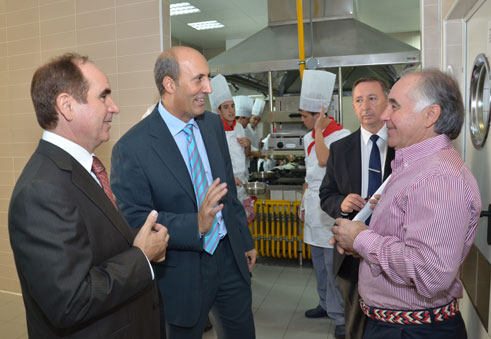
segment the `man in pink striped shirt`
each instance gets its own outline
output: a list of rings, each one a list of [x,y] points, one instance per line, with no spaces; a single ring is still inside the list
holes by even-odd
[[[395,84],[389,96],[389,103],[382,117],[388,128],[388,144],[396,149],[396,156],[392,163],[392,175],[373,213],[369,227],[361,223],[337,218],[333,233],[341,252],[360,256],[359,283],[362,310],[369,318],[364,335],[365,339],[382,338],[467,338],[466,330],[455,299],[462,298],[463,288],[458,276],[459,269],[473,242],[480,215],[481,205],[479,190],[475,179],[450,141],[459,135],[464,119],[464,108],[458,85],[451,77],[439,71],[430,70],[407,75]]]

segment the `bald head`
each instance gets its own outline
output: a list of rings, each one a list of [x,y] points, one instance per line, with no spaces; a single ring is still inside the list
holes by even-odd
[[[157,58],[154,71],[156,84],[161,95],[162,103],[167,111],[173,115],[186,122],[195,117],[204,113],[204,105],[206,96],[212,92],[209,76],[209,68],[206,60],[201,53],[192,48],[183,46],[178,46],[165,51]]]
[[[157,87],[161,96],[166,92],[165,88],[163,84],[163,80],[167,75],[178,84],[180,76],[180,61],[196,58],[206,61],[202,54],[193,48],[185,46],[176,46],[162,52],[157,59],[154,68],[154,76]]]

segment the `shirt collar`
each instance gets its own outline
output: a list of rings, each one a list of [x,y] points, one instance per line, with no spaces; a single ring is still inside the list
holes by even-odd
[[[440,135],[426,139],[420,142],[396,151],[395,156],[394,162],[395,168],[403,164],[407,166],[408,165],[423,158],[447,148],[452,147],[451,141],[449,137],[444,134],[440,134]]]
[[[372,135],[372,133],[365,129],[362,126],[360,127],[362,139],[365,145],[367,145],[369,140]],[[379,137],[381,139],[385,142],[387,142],[388,138],[388,134],[386,125],[384,124],[380,130],[376,133]]]
[[[186,123],[176,117],[166,110],[161,101],[160,101],[158,105],[158,110],[162,118],[166,124],[172,136],[174,137],[179,133],[181,132],[184,127],[188,124],[193,124],[194,127],[197,127],[195,120],[192,118]]]
[[[93,154],[91,154],[84,148],[76,143],[61,136],[52,132],[45,130],[43,133],[42,138],[43,140],[53,144],[61,148],[68,153],[75,159],[89,172],[91,172],[92,164],[93,160],[92,158]]]

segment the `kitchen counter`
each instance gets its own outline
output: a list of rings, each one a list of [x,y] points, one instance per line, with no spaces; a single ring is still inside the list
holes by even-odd
[[[265,194],[255,196],[259,199],[283,200],[292,201],[300,201],[302,197],[303,185],[268,185],[268,188]]]

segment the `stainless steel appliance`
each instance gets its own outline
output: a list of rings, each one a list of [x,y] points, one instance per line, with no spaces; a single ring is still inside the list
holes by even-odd
[[[303,141],[302,138],[308,131],[301,120],[301,116],[298,111],[299,101],[299,96],[288,96],[284,97],[276,97],[274,111],[269,113],[269,117],[271,134],[268,140],[268,149],[275,151],[297,151],[295,155],[301,155],[297,153],[304,151]]]

